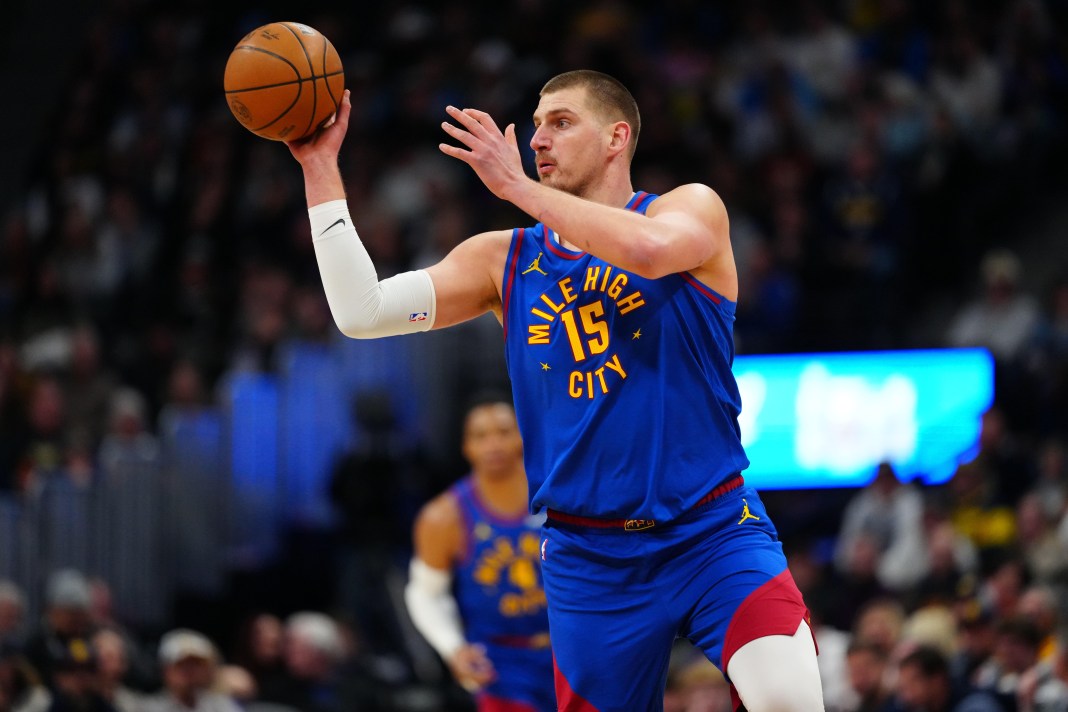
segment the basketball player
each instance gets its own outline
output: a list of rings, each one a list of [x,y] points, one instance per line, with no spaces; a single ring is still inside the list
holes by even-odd
[[[413,532],[414,554],[405,598],[412,621],[448,665],[457,682],[476,693],[479,712],[556,712],[545,595],[541,580],[539,557],[541,518],[528,514],[528,495],[521,438],[511,404],[493,401],[474,406],[466,416],[463,433],[463,453],[471,466],[471,474],[427,504],[418,515]]]
[[[739,474],[749,465],[739,439],[740,395],[732,373],[733,327],[738,287],[725,207],[712,189],[691,183],[657,196],[632,188],[630,168],[640,128],[639,111],[629,91],[612,77],[585,70],[558,75],[545,85],[533,117],[537,182],[524,174],[513,124],[502,131],[484,111],[447,107],[443,131],[459,145],[441,144],[443,153],[469,164],[489,190],[539,221],[532,227],[484,233],[464,241],[437,265],[379,281],[348,214],[337,158],[351,108],[346,97],[333,124],[310,141],[289,146],[303,169],[315,250],[333,316],[343,333],[360,339],[443,328],[492,310],[502,323],[533,511],[548,513],[540,550],[554,653],[556,694],[560,710],[660,710],[670,650],[676,635],[688,637],[731,680],[733,696],[752,712],[821,710],[822,694],[807,612],[761,500]]]

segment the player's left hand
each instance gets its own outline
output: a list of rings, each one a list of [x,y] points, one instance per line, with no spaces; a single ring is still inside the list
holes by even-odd
[[[445,110],[460,126],[443,121],[442,128],[447,134],[466,146],[469,150],[444,143],[438,145],[441,151],[470,165],[482,181],[497,197],[507,200],[510,189],[521,181],[529,180],[525,174],[516,138],[515,124],[509,124],[502,133],[489,113],[474,109],[459,109],[449,105]]]
[[[459,684],[469,691],[476,692],[496,679],[496,672],[492,663],[487,656],[484,645],[468,644],[462,647],[447,661],[452,674]]]

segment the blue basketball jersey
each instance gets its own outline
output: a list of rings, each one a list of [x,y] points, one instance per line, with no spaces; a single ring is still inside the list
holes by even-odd
[[[739,431],[740,394],[731,369],[734,353],[732,332],[736,305],[685,272],[651,280],[627,272],[589,254],[563,248],[550,228],[540,223],[532,228],[514,229],[501,290],[506,354],[518,421],[523,436],[532,512],[548,508],[588,517],[672,519],[691,507],[715,486],[748,466]],[[643,214],[657,196],[638,191],[626,207]]]
[[[470,642],[486,644],[500,643],[517,645],[534,636],[545,636],[547,645],[548,623],[545,598],[540,569],[540,530],[543,518],[526,515],[517,519],[506,519],[492,513],[480,500],[469,476],[454,485],[451,490],[459,504],[466,524],[467,554],[455,568],[454,593],[459,606],[466,637]]]

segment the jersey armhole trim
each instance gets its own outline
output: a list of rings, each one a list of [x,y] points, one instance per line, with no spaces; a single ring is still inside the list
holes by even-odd
[[[679,274],[682,278],[699,292],[714,303],[718,305],[725,301],[730,302],[727,298],[720,295],[706,285],[701,282],[689,272],[680,272]]]
[[[510,298],[515,279],[517,264],[526,228],[515,228],[513,232],[512,251],[506,269],[501,311],[503,332],[504,339],[508,337]]]

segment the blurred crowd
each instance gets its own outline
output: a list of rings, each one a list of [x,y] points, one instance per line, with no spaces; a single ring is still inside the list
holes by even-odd
[[[354,109],[342,159],[352,213],[381,277],[432,263],[471,233],[531,223],[437,151],[444,105],[475,106],[517,126],[524,146],[539,87],[557,71],[590,66],[616,75],[632,89],[644,114],[634,187],[657,193],[688,180],[709,183],[727,203],[741,285],[736,330],[739,353],[982,345],[997,358],[997,405],[985,416],[979,454],[937,491],[899,483],[888,466],[853,501],[820,494],[819,529],[780,515],[793,569],[818,626],[829,709],[947,710],[981,687],[998,710],[1067,710],[1063,588],[1068,578],[1068,255],[1029,252],[1031,234],[1064,193],[1068,152],[1068,6],[1058,0],[802,0],[796,3],[667,1],[381,3],[300,17],[270,3],[239,11],[223,3],[108,0],[86,27],[57,112],[37,136],[23,191],[3,196],[0,230],[0,499],[19,505],[59,478],[89,490],[114,461],[158,462],[160,425],[168,413],[217,407],[219,387],[233,372],[274,374],[288,343],[330,346],[339,340],[319,286],[298,168],[283,146],[253,137],[232,118],[221,94],[222,68],[236,40],[253,27],[278,19],[299,19],[327,34],[342,55]],[[48,709],[45,699],[87,696],[69,709],[179,709],[225,709],[254,700],[309,710],[389,708],[364,696],[405,674],[358,657],[361,636],[379,652],[398,627],[373,628],[389,607],[360,592],[344,615],[273,619],[270,662],[192,631],[124,630],[122,610],[104,621],[54,612],[79,584],[34,581],[49,605],[44,620],[8,621],[23,593],[15,583],[0,584],[0,711]],[[404,433],[370,456],[383,479],[397,466],[426,469],[396,511],[358,487],[335,484],[334,498],[356,576],[389,569],[366,539],[378,531],[402,551],[411,510],[462,470],[458,452],[434,451],[430,462],[396,456]],[[456,429],[463,403],[449,394],[500,383],[501,342],[493,324],[442,349],[460,385],[423,405]],[[692,712],[723,705],[723,683],[681,650],[668,703]],[[323,662],[303,662],[288,642],[306,634]],[[211,696],[191,706],[190,688]],[[289,685],[306,697],[269,692]]]
[[[389,676],[373,677],[368,666],[358,665],[359,655],[347,629],[326,613],[299,610],[282,619],[270,613],[250,611],[225,648],[197,630],[172,628],[150,645],[116,619],[109,605],[107,582],[88,578],[72,568],[56,571],[47,582],[46,609],[39,622],[24,619],[21,590],[11,582],[0,582],[0,710],[7,712],[178,712],[185,709],[206,712],[339,712],[343,710],[444,709],[436,697],[429,708],[425,703],[398,707],[391,702]]]

